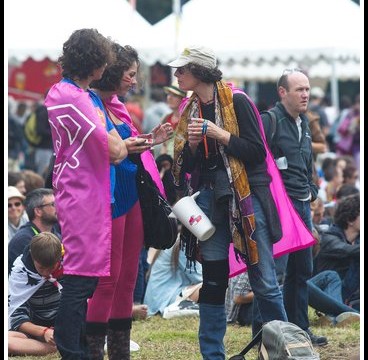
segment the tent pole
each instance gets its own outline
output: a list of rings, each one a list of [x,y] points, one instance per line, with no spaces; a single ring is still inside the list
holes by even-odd
[[[331,65],[331,80],[330,78],[331,84],[331,97],[332,105],[339,113],[339,96],[338,81],[336,71],[336,60],[334,56],[332,56]]]

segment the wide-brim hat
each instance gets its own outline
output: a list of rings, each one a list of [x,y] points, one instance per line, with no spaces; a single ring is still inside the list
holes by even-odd
[[[8,186],[8,199],[13,198],[21,198],[19,199],[24,200],[25,198],[25,196],[21,194],[19,190],[16,187],[12,186]]]
[[[186,98],[186,92],[182,90],[178,87],[174,85],[170,85],[168,86],[164,86],[164,90],[166,94],[171,93],[184,98],[185,96]]]

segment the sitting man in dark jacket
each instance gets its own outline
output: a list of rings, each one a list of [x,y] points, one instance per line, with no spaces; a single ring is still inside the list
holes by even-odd
[[[335,270],[339,275],[342,281],[342,290],[344,302],[348,303],[355,294],[359,293],[360,283],[360,194],[353,194],[345,197],[338,203],[334,217],[334,222],[330,227],[323,235],[321,241],[321,248],[316,260],[316,272],[318,273],[324,270]]]
[[[58,221],[55,206],[55,200],[53,190],[44,188],[38,188],[27,194],[24,204],[29,220],[29,222],[22,226],[13,237],[8,244],[8,275],[10,274],[13,263],[18,256],[21,255],[26,247],[30,242],[33,236],[39,233],[46,231],[53,232],[60,238],[60,234],[56,230]]]

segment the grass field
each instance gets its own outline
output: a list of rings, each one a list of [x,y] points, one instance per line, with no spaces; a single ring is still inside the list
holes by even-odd
[[[202,360],[199,351],[197,335],[198,325],[198,318],[175,318],[168,320],[163,319],[159,316],[155,316],[146,320],[134,321],[133,325],[131,338],[140,345],[140,350],[136,352],[131,352],[131,360]],[[316,350],[320,355],[321,360],[359,360],[360,334],[360,324],[356,323],[342,328],[326,326],[322,327],[314,326],[315,316],[311,313],[311,324],[313,331],[317,334],[327,336],[329,344],[323,347],[317,347]],[[225,339],[225,345],[228,358],[240,352],[251,339],[251,332],[250,327],[242,327],[235,325],[229,325],[227,331]],[[55,354],[43,357],[12,357],[13,360],[33,360],[37,359],[50,360],[55,360],[61,358]],[[258,355],[255,348],[246,355],[246,360],[256,360]]]

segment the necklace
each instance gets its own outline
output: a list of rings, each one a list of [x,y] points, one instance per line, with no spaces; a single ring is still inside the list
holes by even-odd
[[[213,103],[214,103],[214,98],[212,98],[212,99],[206,102],[200,101],[202,105],[209,105]]]

